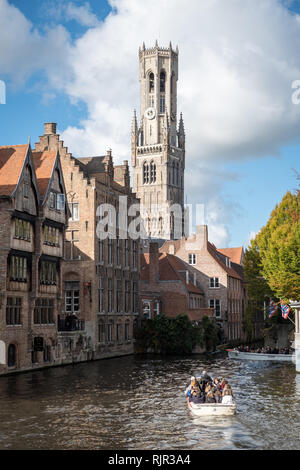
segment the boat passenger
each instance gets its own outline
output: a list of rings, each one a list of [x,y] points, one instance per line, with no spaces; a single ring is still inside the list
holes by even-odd
[[[214,396],[216,403],[221,403],[222,399],[222,395],[219,389],[216,389],[214,393]]]
[[[221,381],[220,386],[220,388],[219,386],[221,392],[222,392],[225,386],[228,382],[223,378]]]
[[[209,391],[206,396],[206,403],[216,403],[216,400],[212,392],[213,391]]]
[[[222,404],[233,404],[233,398],[231,393],[229,389],[225,390],[225,394],[222,399]]]
[[[201,380],[207,382],[212,382],[212,378],[208,375],[207,371],[203,370],[203,371],[201,375]]]
[[[191,396],[191,387],[196,384],[196,379],[193,375],[190,380],[190,384],[188,386],[185,391],[185,395],[189,397]]]

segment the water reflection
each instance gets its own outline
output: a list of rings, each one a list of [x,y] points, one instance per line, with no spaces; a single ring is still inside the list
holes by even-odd
[[[20,375],[0,378],[1,409],[0,414],[0,448],[17,449],[217,449],[299,449],[299,417],[300,375],[296,375],[293,364],[278,364],[234,361],[223,357],[206,358],[202,356],[161,358],[157,357],[127,357],[52,369]],[[212,418],[194,418],[185,403],[184,390],[191,375],[200,373],[204,368],[214,376],[226,376],[231,383],[238,407],[236,416]]]

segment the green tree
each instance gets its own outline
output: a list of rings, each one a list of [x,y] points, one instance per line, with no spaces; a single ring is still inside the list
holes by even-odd
[[[299,280],[300,268],[300,215],[299,192],[295,195],[287,191],[280,204],[275,207],[267,224],[259,233],[255,239],[259,252],[261,274],[266,280],[270,288],[278,298],[299,300],[300,296],[300,284]]]

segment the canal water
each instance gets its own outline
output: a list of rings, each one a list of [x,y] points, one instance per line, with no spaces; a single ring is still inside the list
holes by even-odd
[[[231,360],[226,357],[197,355],[188,357],[131,356],[54,368],[22,374],[0,377],[0,449],[105,449],[110,450],[133,449],[172,450],[279,449],[300,449],[300,374],[295,374],[295,365],[287,363],[246,362]],[[185,400],[184,391],[191,376],[204,369],[214,376],[226,376],[232,386],[238,408],[236,416],[223,418],[196,418],[191,415]]]

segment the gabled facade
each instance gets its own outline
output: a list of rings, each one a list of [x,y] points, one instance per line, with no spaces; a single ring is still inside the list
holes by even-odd
[[[195,276],[187,266],[176,256],[165,253],[159,253],[157,242],[149,242],[149,252],[141,254],[140,289],[141,307],[142,317],[150,319],[162,313],[171,318],[175,318],[177,315],[184,314],[193,322],[201,321],[204,316],[213,317],[213,309],[205,307],[204,294],[199,286]]]
[[[0,339],[5,343],[6,353],[6,364],[0,366],[1,373],[47,366],[60,361],[57,345],[57,312],[59,311],[62,293],[61,284],[61,265],[64,254],[64,242],[68,211],[65,201],[66,196],[58,152],[53,155],[35,155],[29,145],[21,145],[0,147],[0,217],[1,221],[0,232],[0,286],[1,290],[0,313]],[[52,206],[52,193],[60,194],[60,206]]]
[[[229,256],[229,252],[235,260],[242,261],[242,250],[238,249],[223,249],[220,252],[213,244],[208,241],[208,233],[207,226],[196,226],[196,233],[187,238],[182,238],[175,241],[168,241],[164,243],[160,250],[163,253],[167,253],[175,255],[181,259],[184,263],[195,275],[198,283],[204,293],[206,306],[213,309],[216,323],[222,331],[224,340],[233,340],[244,339],[245,332],[243,327],[246,305],[246,288],[245,284],[242,264],[233,262]]]
[[[138,202],[130,187],[128,161],[115,167],[110,150],[106,155],[81,158],[74,158],[63,145],[57,133],[55,123],[46,123],[44,134],[36,145],[36,152],[59,151],[66,189],[67,199],[70,210],[69,226],[66,232],[65,257],[63,272],[63,291],[62,308],[60,313],[61,335],[66,338],[80,336],[85,343],[83,360],[130,354],[133,352],[133,331],[138,312],[139,270],[139,240],[133,240],[129,237],[123,239],[119,226],[111,239],[100,240],[97,235],[97,225],[99,221],[98,207],[104,204],[110,204],[115,211],[118,220],[123,213],[120,203],[120,197],[126,198],[127,206]],[[76,324],[79,328],[78,333],[67,331],[70,317],[76,318]],[[126,214],[128,224],[131,220]]]

